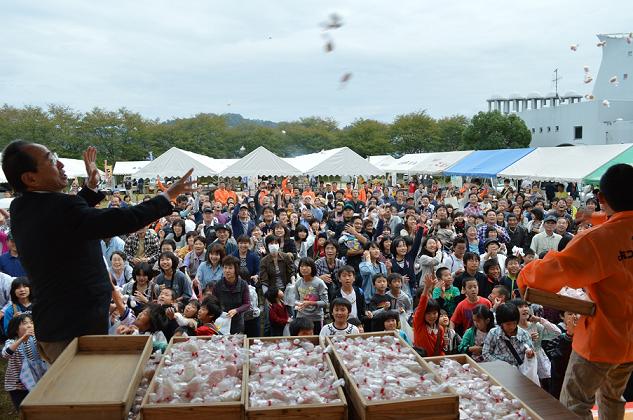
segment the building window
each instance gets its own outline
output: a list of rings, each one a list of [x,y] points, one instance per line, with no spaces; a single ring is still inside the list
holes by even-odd
[[[631,57],[633,56],[633,51],[628,51],[628,56]]]
[[[535,132],[535,128],[532,128],[531,130],[534,135]]]
[[[623,76],[623,80],[627,80],[628,78],[628,73],[624,73]]]
[[[574,129],[574,138],[575,140],[582,139],[583,135],[583,127],[581,126],[575,126]]]
[[[559,126],[555,126],[555,131],[558,132],[559,130]]]
[[[551,132],[551,127],[547,127],[547,131],[548,133]]]
[[[543,133],[543,129],[541,126],[539,129],[540,134],[541,133]]]

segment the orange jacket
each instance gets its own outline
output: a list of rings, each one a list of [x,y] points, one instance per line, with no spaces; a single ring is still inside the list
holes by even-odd
[[[225,189],[223,189],[223,190],[219,188],[215,190],[213,194],[214,200],[223,204],[226,205],[229,197],[229,191]]]
[[[579,321],[573,340],[573,349],[588,361],[615,364],[633,362],[633,211],[617,212],[605,223],[578,234],[562,252],[550,251],[543,260],[536,260],[526,266],[521,272],[518,278],[518,284],[522,288],[527,286],[556,293],[564,286],[575,288],[585,288],[589,296],[596,303],[596,312],[594,316],[583,316]]]
[[[353,191],[352,189],[348,189],[346,188],[344,192],[344,198],[349,201],[353,199],[352,191]]]

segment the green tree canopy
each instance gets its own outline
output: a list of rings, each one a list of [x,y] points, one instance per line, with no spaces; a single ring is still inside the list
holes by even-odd
[[[469,124],[466,128],[463,134],[462,145],[463,149],[483,150],[527,147],[531,140],[531,134],[524,121],[514,114],[505,115],[496,110],[491,112],[481,112],[474,116]]]

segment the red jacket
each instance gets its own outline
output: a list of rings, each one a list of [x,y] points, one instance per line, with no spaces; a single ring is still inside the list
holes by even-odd
[[[277,325],[286,325],[288,321],[288,314],[284,305],[279,303],[271,305],[269,313],[270,322]]]
[[[440,356],[445,354],[443,349],[444,345],[444,332],[442,327],[438,325],[438,334],[429,333],[425,320],[425,315],[428,302],[428,295],[425,294],[420,300],[413,317],[413,324],[414,338],[413,342],[414,346],[425,350],[428,357],[435,356]],[[439,348],[437,354],[435,354],[435,347]],[[439,339],[440,340],[439,345],[435,342]]]

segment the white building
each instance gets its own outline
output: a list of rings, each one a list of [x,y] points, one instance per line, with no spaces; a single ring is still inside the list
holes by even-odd
[[[576,92],[570,91],[559,97],[553,92],[543,96],[537,92],[524,96],[514,94],[504,97],[495,95],[488,99],[488,111],[497,110],[503,113],[515,113],[524,120],[532,135],[531,147],[552,146],[633,143],[633,39],[627,34],[602,34],[597,37],[606,43],[603,47],[603,56],[599,71],[594,82],[593,97],[585,98]],[[617,76],[617,83],[609,82],[613,76]]]

